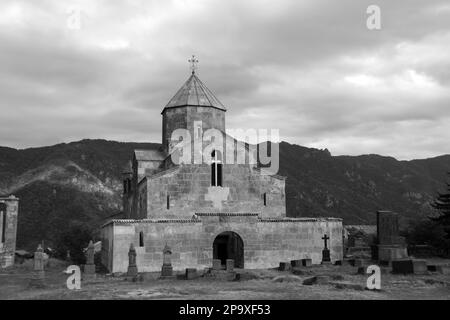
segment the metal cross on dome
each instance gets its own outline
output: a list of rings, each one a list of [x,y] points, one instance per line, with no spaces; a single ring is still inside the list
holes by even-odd
[[[196,59],[195,55],[192,55],[192,58],[187,61],[191,64],[192,75],[193,73],[194,75],[196,68],[197,70],[197,63],[199,62],[198,59]]]

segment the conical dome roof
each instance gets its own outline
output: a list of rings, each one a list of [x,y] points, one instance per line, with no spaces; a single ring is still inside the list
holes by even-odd
[[[163,111],[168,108],[172,108],[184,106],[195,106],[212,107],[226,111],[226,108],[203,83],[197,76],[194,71],[183,85],[169,102],[168,102]]]

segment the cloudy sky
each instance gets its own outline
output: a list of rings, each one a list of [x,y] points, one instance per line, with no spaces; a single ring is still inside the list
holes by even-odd
[[[140,141],[161,142],[161,110],[190,74],[188,59],[194,53],[200,61],[198,75],[228,109],[227,128],[279,128],[282,140],[306,146],[329,149],[333,155],[378,153],[402,159],[425,158],[450,153],[450,2],[446,0],[386,0],[300,0],[285,1],[263,0],[195,0],[157,1],[139,0],[121,1],[99,0],[92,1],[2,0],[0,4],[0,145],[18,148],[48,145],[88,138],[102,138],[123,141]],[[381,30],[368,30],[366,9],[373,3],[381,8]]]

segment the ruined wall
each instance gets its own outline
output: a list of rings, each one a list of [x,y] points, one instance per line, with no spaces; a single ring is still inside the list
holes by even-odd
[[[14,259],[15,255],[16,245],[17,223],[19,207],[18,208],[19,199],[14,197],[15,196],[11,196],[7,198],[0,198],[0,267],[2,268],[10,266],[14,264]],[[3,212],[6,212],[6,216],[4,216]],[[4,217],[6,217],[6,221],[4,221]]]
[[[279,262],[305,258],[311,258],[314,264],[320,263],[323,246],[322,236],[326,234],[331,238],[329,247],[332,261],[342,260],[342,220],[331,218],[318,219],[310,218],[264,220],[255,215],[224,215],[204,214],[197,219],[173,220],[146,220],[142,221],[122,220],[110,223],[114,226],[114,244],[113,267],[110,272],[126,272],[128,264],[128,250],[131,242],[135,244],[137,252],[137,264],[140,272],[147,272],[160,271],[162,264],[162,250],[167,243],[172,249],[172,262],[174,270],[181,271],[188,267],[200,269],[212,266],[213,250],[214,239],[223,232],[228,231],[236,232],[242,239],[244,244],[244,267],[248,269],[269,268],[277,267]],[[139,234],[142,230],[144,234],[144,247],[139,247]]]
[[[223,187],[211,187],[211,165],[203,165],[181,165],[162,173],[147,178],[147,188],[148,194],[147,206],[148,218],[191,218],[194,213],[201,212],[255,212],[262,213],[264,217],[280,217],[286,215],[285,202],[285,179],[265,176],[254,170],[248,165],[223,165]],[[266,206],[264,206],[263,196],[266,192]],[[167,199],[169,195],[169,209],[167,209]]]

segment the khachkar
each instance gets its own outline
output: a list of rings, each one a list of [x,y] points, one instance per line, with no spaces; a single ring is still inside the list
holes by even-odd
[[[378,255],[378,259],[381,263],[385,263],[389,264],[391,261],[403,259],[408,257],[407,250],[404,237],[399,236],[399,226],[398,215],[390,211],[377,211],[377,237]]]
[[[34,263],[32,276],[29,284],[31,287],[35,287],[40,288],[45,287],[45,269],[44,271],[45,255],[42,247],[39,243],[37,250],[34,254]]]
[[[95,257],[95,247],[92,240],[89,243],[86,253],[86,263],[84,267],[84,274],[90,276],[95,276],[95,271],[96,271],[94,259]]]
[[[325,234],[322,238],[324,241],[324,248],[322,251],[322,264],[329,264],[331,263],[330,254],[330,250],[328,249],[327,242],[330,238]]]
[[[170,247],[166,244],[163,250],[163,264],[161,272],[161,279],[173,278],[173,270],[171,260],[172,251]]]
[[[136,251],[133,243],[131,243],[130,246],[128,254],[129,260],[128,268],[127,273],[127,279],[134,281],[136,281],[138,274],[138,270],[136,262]]]
[[[8,197],[0,197],[0,268],[5,268],[13,265],[14,261],[16,245],[17,222],[18,216],[18,205],[19,199],[12,195]]]

